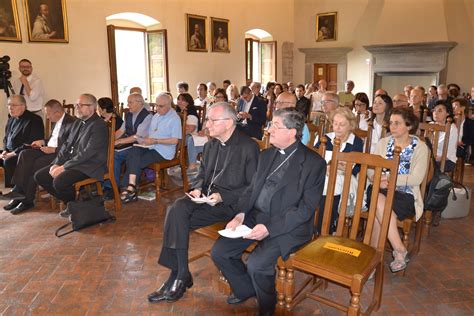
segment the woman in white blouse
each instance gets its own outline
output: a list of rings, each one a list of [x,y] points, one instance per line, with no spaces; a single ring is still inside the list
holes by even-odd
[[[389,95],[377,95],[373,101],[372,110],[372,114],[373,126],[371,144],[370,153],[373,153],[378,142],[382,139],[385,134],[386,133],[382,130],[387,128],[391,112],[393,108],[393,102]]]
[[[456,164],[457,159],[456,154],[457,145],[458,139],[458,130],[455,123],[451,125],[448,142],[448,146],[445,167],[443,171],[448,172],[454,171]],[[433,110],[433,115],[434,123],[443,126],[447,124],[447,118],[453,118],[453,109],[451,105],[442,100],[440,100],[435,103]],[[445,140],[445,132],[440,132],[437,151],[436,156],[436,160],[439,165],[440,163],[442,154]]]

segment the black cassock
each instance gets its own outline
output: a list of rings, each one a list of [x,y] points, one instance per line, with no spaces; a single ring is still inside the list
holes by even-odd
[[[224,201],[214,206],[193,203],[187,196],[177,200],[167,210],[164,227],[162,251],[158,262],[162,265],[174,270],[177,268],[175,249],[188,249],[190,231],[222,221],[230,221],[238,212],[237,203],[239,199],[250,184],[257,168],[259,149],[255,141],[240,131],[236,129],[227,142],[223,143],[216,139],[210,140],[204,147],[202,162],[198,176],[192,188],[200,188],[204,195],[219,193]]]

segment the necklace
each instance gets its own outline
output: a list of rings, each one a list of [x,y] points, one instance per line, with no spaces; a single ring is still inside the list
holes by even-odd
[[[295,148],[288,156],[288,157],[283,160],[284,161],[280,163],[266,178],[266,180],[267,180],[277,171],[282,167],[284,163],[288,161],[291,157],[297,150],[297,148]]]

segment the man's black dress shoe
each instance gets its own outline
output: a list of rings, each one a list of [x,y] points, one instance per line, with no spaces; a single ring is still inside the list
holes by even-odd
[[[250,298],[251,297],[244,298],[246,299],[241,299],[237,297],[232,293],[232,294],[228,296],[227,301],[226,299],[227,304],[231,304],[232,305],[236,304],[240,304],[244,302]]]
[[[34,204],[32,203],[25,202],[21,202],[18,206],[11,210],[10,213],[14,215],[18,214],[34,207]]]
[[[4,210],[9,211],[13,210],[16,207],[21,203],[21,201],[15,200],[11,200],[8,204],[3,207]]]
[[[5,194],[1,195],[0,196],[0,200],[22,200],[26,198],[24,194],[19,193],[17,192],[11,191]]]
[[[191,288],[193,285],[193,281],[192,276],[189,276],[189,277],[183,280],[179,279],[174,280],[166,296],[166,301],[169,302],[174,302],[180,299],[184,294],[187,288]]]
[[[157,303],[159,302],[167,299],[168,292],[171,286],[171,284],[169,284],[166,282],[160,286],[160,288],[148,295],[148,301],[151,303]]]

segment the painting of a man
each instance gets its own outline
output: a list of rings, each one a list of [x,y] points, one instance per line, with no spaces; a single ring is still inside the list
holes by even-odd
[[[187,45],[189,51],[207,51],[206,42],[206,18],[198,16],[191,15],[187,15],[187,21],[188,41]]]
[[[30,41],[50,41],[67,42],[67,32],[64,0],[27,0],[27,12]]]
[[[215,52],[230,52],[229,47],[229,21],[223,19],[211,18],[211,23],[212,45],[212,50]]]

